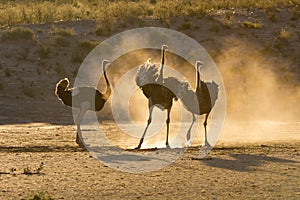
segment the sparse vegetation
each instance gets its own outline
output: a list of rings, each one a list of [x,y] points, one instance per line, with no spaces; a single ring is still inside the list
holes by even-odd
[[[23,91],[24,95],[31,98],[35,97],[35,93],[31,86],[32,85],[26,85],[28,84],[24,85],[23,86]],[[24,168],[24,172],[25,174],[25,170]]]
[[[82,40],[84,41],[80,41],[79,45],[78,45],[80,49],[83,49],[88,51],[89,52],[96,47],[99,43],[100,42],[95,42],[87,40]]]
[[[276,16],[276,15],[275,11],[271,10],[273,11],[268,11],[267,14],[269,20],[273,22],[277,22],[278,20]]]
[[[112,30],[112,26],[110,22],[100,21],[98,22],[98,26],[95,32],[97,34],[95,35],[102,36],[106,36],[110,34]]]
[[[5,68],[4,72],[6,77],[11,77],[12,73],[11,69],[9,68]]]
[[[26,47],[25,49],[18,52],[17,51],[17,56],[18,60],[20,60],[24,61],[28,59],[29,51],[28,47],[27,49]]]
[[[87,54],[82,53],[84,52],[79,50],[77,51],[76,51],[72,54],[71,61],[73,63],[82,63],[82,62],[84,59],[86,55]]]
[[[256,29],[264,27],[263,26],[263,24],[259,22],[256,22],[246,21],[242,23],[242,27],[247,28],[251,28]]]
[[[38,193],[33,195],[33,197],[26,198],[25,200],[53,200],[55,199],[48,194],[49,193],[43,192],[38,192]]]
[[[54,40],[54,45],[57,46],[65,47],[69,47],[71,43],[70,42],[68,39],[68,38],[61,36],[59,36],[59,35],[55,37]]]
[[[182,23],[178,28],[177,26],[177,30],[182,31],[183,30],[187,30],[192,28],[192,24],[188,22],[186,22]]]
[[[290,19],[293,20],[298,20],[300,16],[300,10],[299,6],[296,6],[288,10],[290,14]]]
[[[55,67],[53,68],[55,72],[59,74],[60,75],[65,75],[66,73],[66,72],[64,68],[61,64],[57,63]]]
[[[270,9],[278,7],[285,7],[287,6],[294,7],[298,4],[296,1],[280,0],[267,1],[261,0],[237,1],[223,1],[219,0],[211,1],[198,1],[194,0],[190,1],[156,0],[149,0],[126,2],[122,0],[108,1],[73,0],[63,1],[42,1],[32,0],[22,4],[17,1],[0,1],[0,26],[5,27],[10,27],[19,24],[28,24],[46,22],[50,22],[62,20],[67,21],[67,20],[90,19],[103,20],[103,18],[108,18],[108,20],[104,20],[113,28],[115,22],[119,22],[123,26],[131,23],[135,20],[146,16],[153,17],[162,21],[167,22],[177,16],[191,16],[201,17],[206,14],[208,10],[227,9],[233,8],[240,9]],[[291,9],[291,18],[295,19],[299,17],[297,13],[297,8]]]
[[[34,32],[29,29],[25,27],[16,27],[5,31],[2,36],[2,41],[13,40],[20,39],[24,39],[33,40],[34,38]]]
[[[279,34],[279,38],[281,39],[288,40],[290,37],[291,39],[292,34],[288,29],[284,28],[282,28]]]
[[[59,28],[55,26],[52,26],[50,32],[51,34],[56,35],[67,37],[73,36],[75,33],[74,29],[72,28]]]
[[[44,59],[49,58],[49,53],[50,55],[51,51],[50,47],[47,46],[47,48],[45,45],[41,44],[39,44],[39,50],[38,48],[37,52],[40,57],[40,58]]]
[[[24,168],[23,174],[27,175],[40,174],[44,166],[44,164],[45,163],[41,162],[38,168],[34,170],[33,170],[29,167]]]
[[[212,32],[216,32],[215,33],[219,32],[220,28],[219,29],[219,25],[214,24],[210,24],[209,26],[209,30]]]

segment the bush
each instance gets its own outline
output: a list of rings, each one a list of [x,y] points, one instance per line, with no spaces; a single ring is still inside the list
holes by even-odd
[[[70,41],[66,38],[62,36],[56,36],[54,39],[54,45],[64,47],[69,47],[70,45]]]
[[[281,39],[285,39],[286,40],[290,38],[291,38],[292,34],[290,31],[284,28],[282,28],[279,34],[279,38]]]
[[[31,87],[30,85],[25,85],[27,86],[23,86],[23,91],[24,95],[29,96],[27,97],[33,98],[35,96],[35,92],[34,91]]]
[[[53,200],[55,199],[48,194],[44,192],[40,192],[36,194],[32,197],[27,198],[24,200]]]
[[[177,30],[181,31],[182,30],[187,30],[192,28],[192,27],[191,23],[187,22],[182,23],[179,27],[178,25]]]
[[[247,28],[251,28],[256,29],[264,27],[263,26],[263,24],[259,22],[254,22],[246,21],[242,23],[242,27]]]
[[[58,35],[66,37],[69,37],[75,34],[75,32],[73,28],[59,28],[55,26],[52,26],[50,32],[50,33],[54,35]]]
[[[95,48],[99,43],[100,42],[95,42],[87,40],[82,40],[84,41],[80,41],[79,46],[80,49],[84,49],[88,51],[88,52]]]
[[[2,36],[2,41],[11,40],[20,39],[24,39],[33,40],[34,38],[34,32],[27,28],[23,27],[16,27],[14,28],[13,28],[4,32]]]
[[[12,73],[10,68],[6,68],[4,71],[6,77],[11,77]]]

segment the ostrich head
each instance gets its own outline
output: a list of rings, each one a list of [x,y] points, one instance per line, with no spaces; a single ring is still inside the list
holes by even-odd
[[[111,63],[109,60],[104,59],[102,62],[103,69],[105,69],[106,66]]]
[[[151,58],[148,58],[146,62],[147,65],[150,65],[151,63]]]
[[[204,65],[203,64],[203,62],[201,61],[196,61],[195,65],[197,70],[201,67],[200,66]]]
[[[163,46],[162,44],[161,50],[164,51],[168,50],[168,47],[165,43]]]

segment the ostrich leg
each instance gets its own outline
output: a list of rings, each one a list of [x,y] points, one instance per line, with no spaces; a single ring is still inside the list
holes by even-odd
[[[148,120],[147,125],[141,138],[139,144],[135,149],[140,149],[144,139],[145,135],[150,124],[152,120],[152,115],[153,107],[155,106],[150,105],[150,102],[149,105],[149,116]]]
[[[166,119],[167,128],[166,143],[166,147],[169,148],[170,148],[168,141],[169,134],[169,130],[170,118],[170,114],[171,108],[168,108],[167,111],[167,121]]]
[[[189,128],[186,136],[187,142],[186,144],[188,145],[190,143],[191,135],[191,130],[194,123],[196,119],[195,116],[194,112],[192,115],[193,116],[193,120]]]
[[[88,102],[84,102],[82,103],[81,103],[79,112],[75,120],[75,123],[77,127],[76,142],[80,147],[84,147],[84,145],[82,141],[80,125],[82,121],[84,115],[87,111],[90,105]]]
[[[207,121],[209,114],[208,112],[205,117],[205,120],[203,124],[204,125],[205,133],[205,141],[204,146],[210,147],[210,145],[207,139],[207,130],[206,125],[207,127]]]

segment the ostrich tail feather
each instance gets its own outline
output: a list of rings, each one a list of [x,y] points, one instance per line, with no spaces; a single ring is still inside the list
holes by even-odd
[[[61,98],[61,94],[69,87],[70,82],[68,78],[63,78],[65,79],[61,79],[56,85],[55,93],[58,98]]]
[[[137,85],[137,86],[141,87],[146,84],[155,82],[159,75],[158,68],[157,66],[148,62],[147,63],[140,65],[137,72],[135,80]]]

